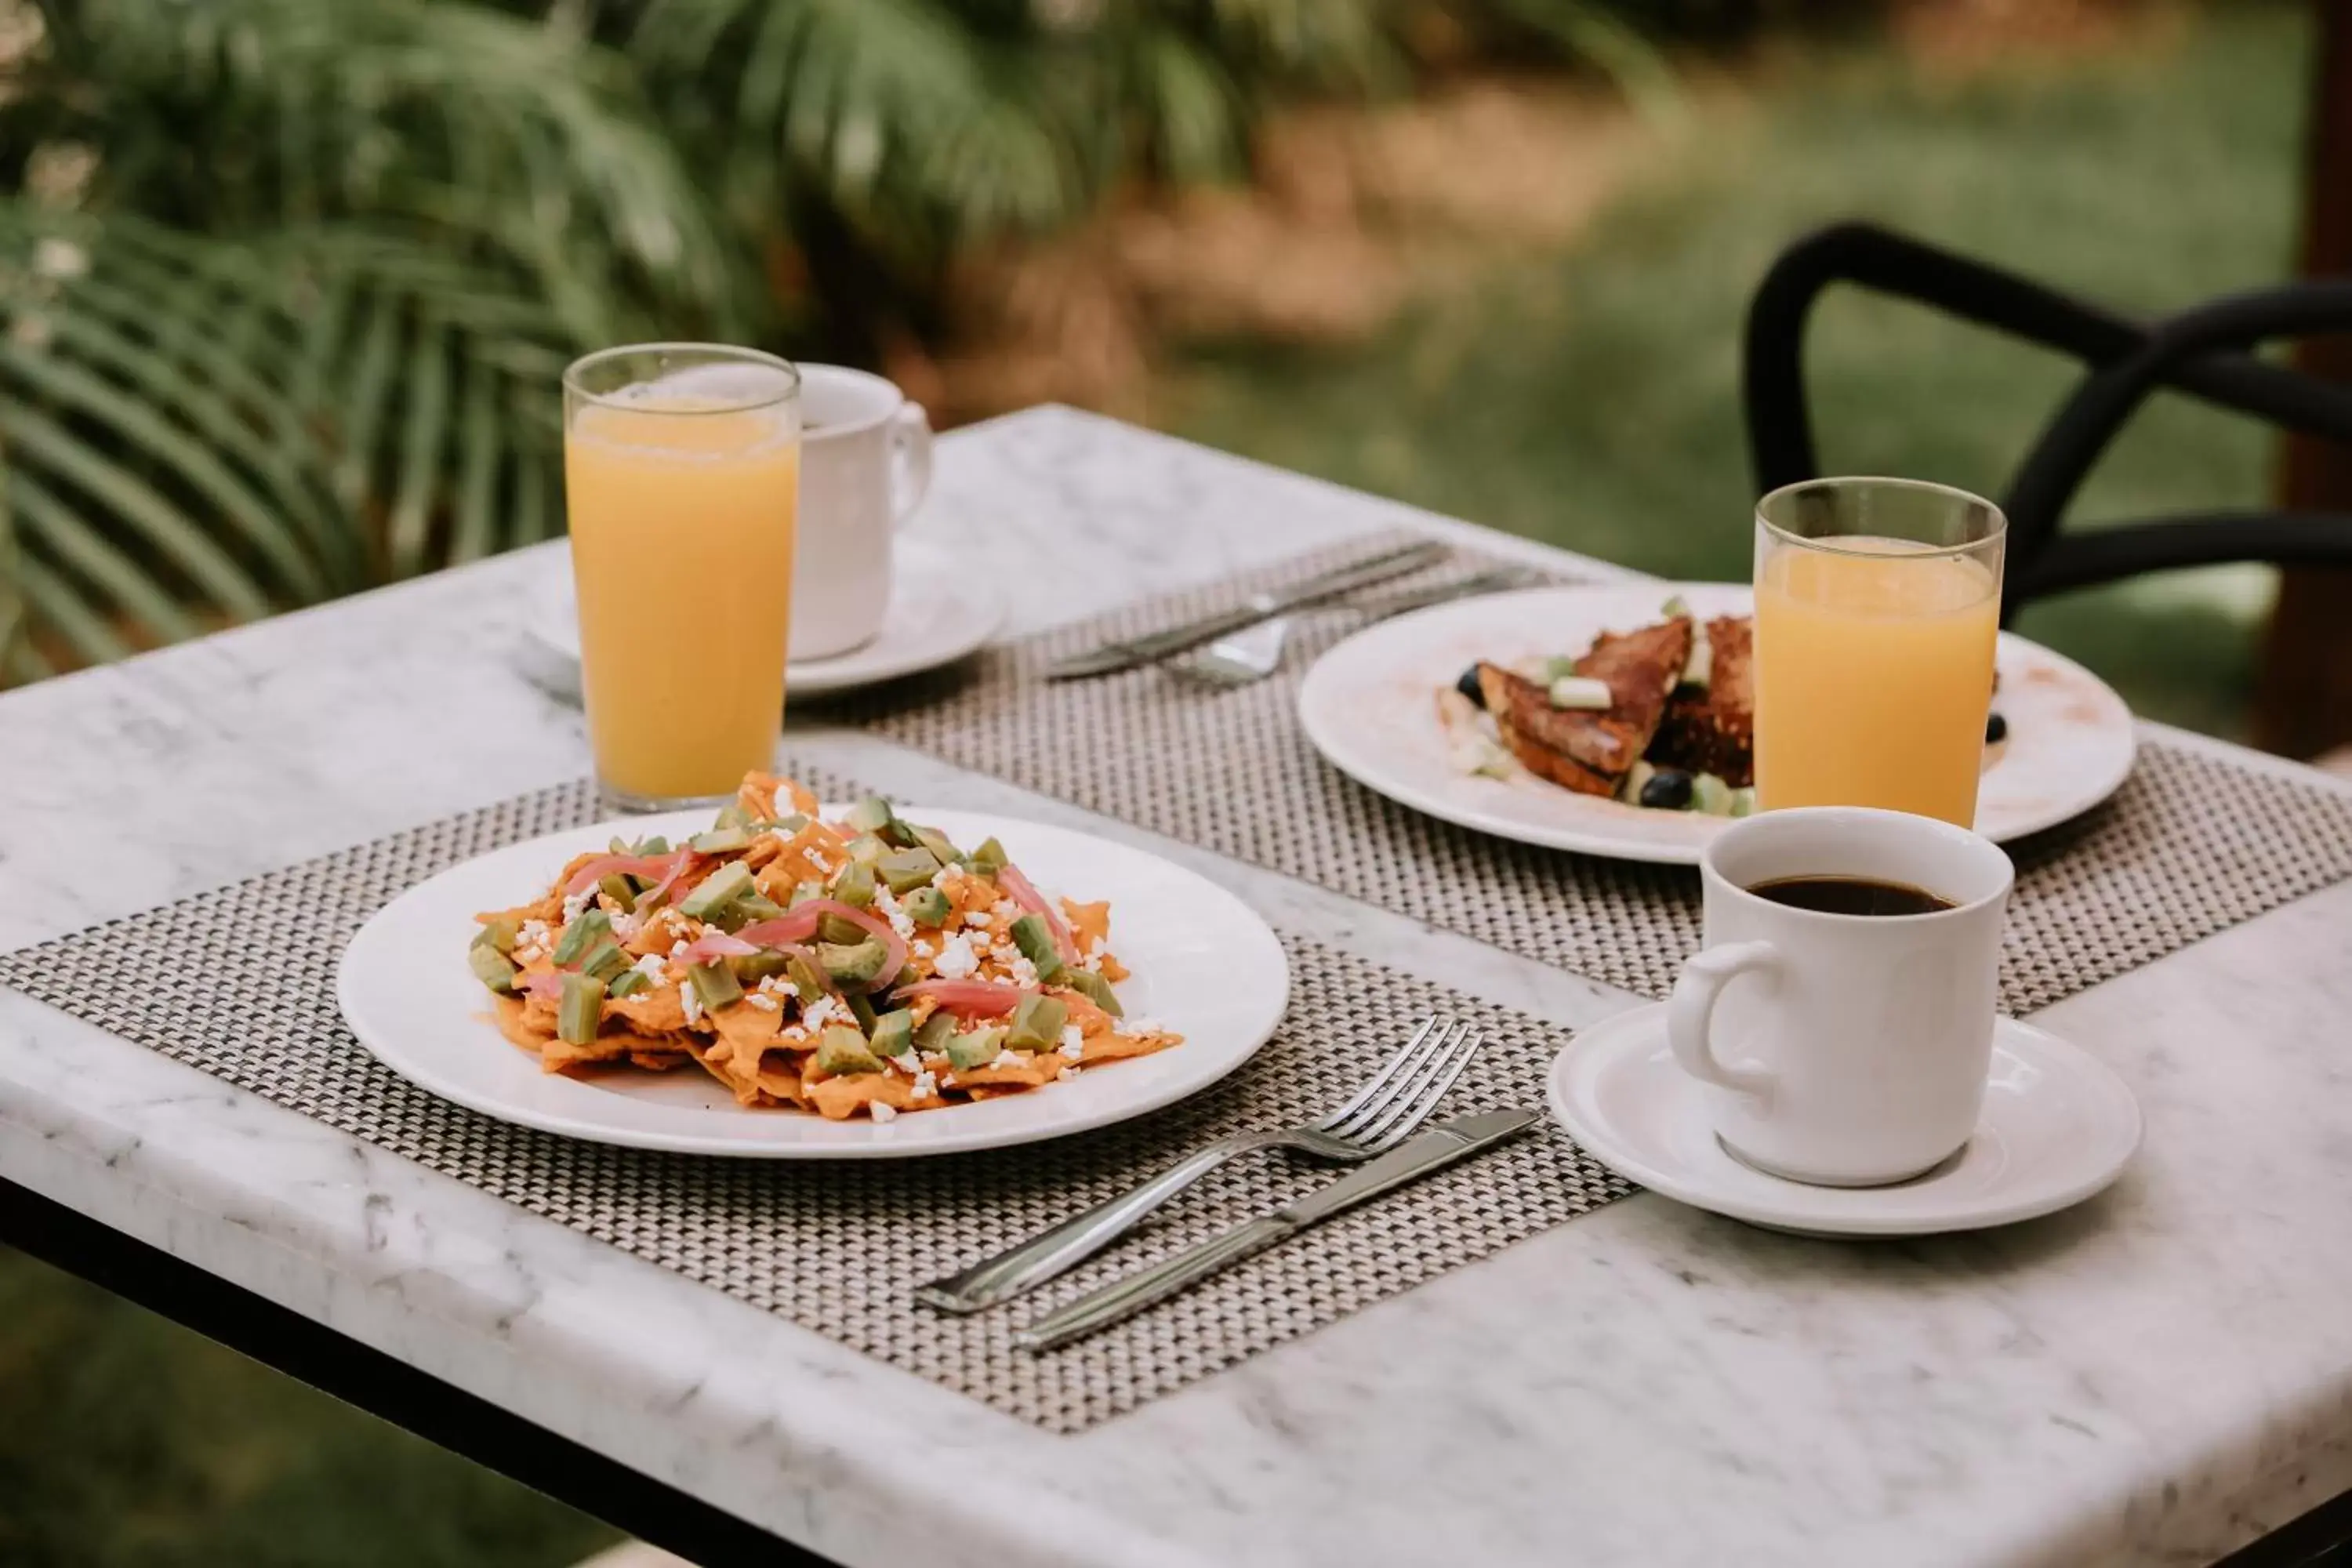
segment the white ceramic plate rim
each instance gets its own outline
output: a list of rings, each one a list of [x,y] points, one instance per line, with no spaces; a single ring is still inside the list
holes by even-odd
[[[1538,587],[1434,605],[1364,628],[1327,650],[1307,673],[1297,701],[1302,728],[1325,759],[1358,784],[1412,809],[1474,830],[1542,847],[1654,863],[1696,864],[1722,819],[1649,813],[1544,785],[1549,809],[1579,814],[1562,820],[1540,821],[1506,810],[1493,810],[1398,774],[1388,749],[1372,738],[1360,718],[1361,705],[1344,687],[1367,668],[1384,669],[1411,656],[1412,644],[1464,619],[1507,614],[1547,601],[1568,601],[1581,621],[1606,625],[1654,617],[1656,605],[1679,593],[1702,615],[1745,613],[1753,597],[1743,584],[1645,583]],[[2099,749],[2063,794],[2040,805],[2007,813],[1990,836],[2006,843],[2063,823],[2105,801],[2129,777],[2137,744],[2127,707],[2097,676],[2054,651],[2004,631],[1998,658],[2005,672],[2035,664],[2098,694],[2103,709]],[[1434,670],[1427,678],[1426,701],[1449,677]]]
[[[2089,1199],[2113,1184],[2137,1152],[2145,1131],[2142,1113],[2129,1089],[2105,1064],[2070,1041],[2007,1016],[1996,1022],[1996,1047],[2021,1058],[2063,1061],[2066,1080],[2102,1097],[2118,1135],[2111,1144],[2085,1146],[2085,1159],[2071,1178],[2020,1190],[1997,1188],[1970,1194],[1954,1194],[1951,1207],[1938,1211],[1873,1212],[1872,1203],[1887,1189],[1818,1187],[1742,1171],[1770,1189],[1780,1201],[1762,1202],[1716,1188],[1685,1172],[1664,1170],[1584,1113],[1589,1085],[1620,1055],[1648,1049],[1664,1029],[1667,1005],[1654,1004],[1633,1009],[1585,1029],[1556,1057],[1547,1077],[1547,1101],[1553,1115],[1584,1151],[1614,1172],[1664,1196],[1694,1207],[1775,1230],[1832,1237],[1923,1236],[1997,1227],[2058,1212]],[[1909,1196],[1931,1189],[1923,1184],[1906,1184]],[[2089,1158],[2101,1146],[2107,1150],[2105,1159]]]
[[[871,641],[842,654],[787,662],[787,697],[822,696],[880,683],[955,662],[979,649],[1002,627],[1007,612],[1006,597],[993,577],[937,546],[904,538],[895,546],[893,612],[912,595],[937,594],[958,607],[961,614],[914,637],[893,636],[891,621]],[[526,634],[577,679],[580,648],[572,599],[569,554],[556,552],[555,565],[531,594],[523,623]]]
[[[898,1117],[888,1123],[828,1121],[811,1112],[717,1105],[708,1110],[637,1096],[616,1068],[617,1089],[541,1071],[498,1030],[462,957],[472,913],[526,899],[573,855],[622,837],[661,833],[674,839],[709,826],[702,811],[621,819],[544,836],[474,858],[408,889],[371,918],[351,942],[337,970],[337,1001],[356,1038],[386,1067],[438,1097],[508,1122],[593,1142],[671,1152],[775,1159],[888,1159],[997,1148],[1083,1131],[1150,1112],[1197,1093],[1243,1066],[1270,1037],[1287,1005],[1290,971],[1279,941],[1254,910],[1204,877],[1144,850],[1060,826],[988,814],[906,805],[908,818],[937,826],[961,844],[998,837],[1045,887],[1080,898],[1111,898],[1114,947],[1137,971],[1120,988],[1158,1021],[1187,1036],[1182,1045],[1021,1095]],[[724,1092],[697,1068],[681,1081]],[[1146,888],[1154,902],[1149,918],[1137,915]],[[1182,933],[1172,948],[1156,927]]]

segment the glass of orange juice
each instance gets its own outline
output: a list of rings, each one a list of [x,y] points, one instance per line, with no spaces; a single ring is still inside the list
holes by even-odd
[[[746,772],[769,766],[782,723],[799,484],[800,374],[789,362],[757,351],[719,345],[660,343],[612,348],[577,360],[563,374],[567,512],[578,607],[583,700],[599,782],[628,809],[653,810],[730,796]]]
[[[1772,491],[1757,503],[1755,566],[1755,764],[1759,809],[1838,804],[1883,807],[1973,826],[1994,673],[2007,520],[1995,505],[1966,491],[1924,481],[1844,477],[1801,482]]]

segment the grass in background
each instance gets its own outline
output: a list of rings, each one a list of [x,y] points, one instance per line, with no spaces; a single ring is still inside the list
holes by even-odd
[[[28,1258],[0,1248],[0,1405],[13,1417],[0,1426],[0,1562],[19,1568],[552,1568],[574,1563],[618,1538],[599,1523]]]
[[[2179,15],[2129,46],[2100,55],[2011,63],[1964,79],[1944,79],[1886,49],[1828,44],[1783,47],[1742,77],[1736,95],[1705,92],[1691,141],[1600,216],[1570,253],[1507,260],[1353,350],[1286,353],[1242,344],[1200,348],[1172,368],[1163,389],[1168,427],[1202,441],[1668,575],[1743,579],[1748,571],[1749,483],[1738,399],[1739,332],[1748,295],[1779,249],[1802,231],[1842,217],[1867,216],[2124,308],[2158,312],[2287,273],[2295,219],[2307,40],[2300,8],[2244,5]],[[1844,291],[1823,300],[1807,359],[1824,469],[1933,478],[1996,495],[2077,374],[2070,363],[1905,307]],[[2028,610],[2020,628],[2099,668],[2141,711],[2218,733],[2240,730],[2267,574],[2236,569],[2081,594]],[[2147,408],[2104,462],[2077,505],[2074,521],[2261,502],[2271,482],[2272,446],[2262,429],[2181,400]]]

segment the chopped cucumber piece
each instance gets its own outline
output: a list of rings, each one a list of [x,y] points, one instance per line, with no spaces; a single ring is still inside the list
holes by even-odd
[[[1732,789],[1723,778],[1711,773],[1700,773],[1694,777],[1691,808],[1702,814],[1717,816],[1731,815]]]
[[[804,1009],[827,994],[829,988],[824,974],[810,957],[798,953],[789,956],[784,973],[787,979],[793,985]]]
[[[877,1057],[887,1059],[902,1056],[912,1048],[914,1031],[912,1012],[905,1008],[879,1016],[871,1033],[872,1049]]]
[[[730,802],[719,809],[714,823],[714,830],[749,827],[751,819],[750,814],[739,803]]]
[[[936,929],[944,926],[952,912],[952,906],[944,892],[934,887],[926,886],[916,890],[904,899],[901,908],[919,927]]]
[[[574,973],[564,976],[558,1009],[557,1036],[567,1043],[585,1046],[596,1038],[606,988],[603,981],[587,975]]]
[[[1744,817],[1754,814],[1756,807],[1756,793],[1753,786],[1742,786],[1732,789],[1728,815],[1734,817]]]
[[[1667,618],[1695,618],[1690,605],[1683,595],[1676,594],[1665,600],[1661,607],[1661,615]]]
[[[489,948],[501,954],[510,954],[518,940],[517,928],[513,922],[502,918],[485,922],[473,940],[474,946]]]
[[[1619,799],[1631,804],[1638,804],[1643,790],[1656,773],[1655,767],[1646,760],[1636,760],[1620,787]]]
[[[830,942],[820,944],[816,951],[817,963],[837,985],[869,985],[879,973],[887,958],[887,948],[877,939],[867,939],[855,945],[845,945]]]
[[[705,921],[725,905],[752,890],[754,884],[751,869],[740,860],[725,865],[707,878],[680,901],[678,908],[685,915]]]
[[[1613,693],[1606,681],[1594,678],[1570,675],[1553,679],[1549,685],[1547,694],[1551,708],[1561,710],[1605,711],[1614,704]]]
[[[603,894],[623,911],[633,910],[636,900],[636,889],[628,878],[617,872],[604,874],[599,880],[598,886]]]
[[[815,934],[820,942],[847,946],[854,946],[867,941],[871,933],[864,926],[840,916],[828,913],[820,918]]]
[[[1073,968],[1065,968],[1057,983],[1078,992],[1104,1012],[1115,1018],[1123,1016],[1123,1010],[1110,984],[1097,973]]]
[[[478,942],[468,949],[468,961],[472,973],[491,991],[501,994],[513,993],[517,967],[510,959],[488,943]]]
[[[913,1034],[912,1046],[919,1054],[935,1055],[945,1050],[948,1041],[955,1034],[954,1016],[942,1009],[933,1012]]]
[[[958,863],[964,858],[951,840],[937,829],[918,826],[913,831],[919,845],[928,849],[944,865]]]
[[[559,967],[571,967],[598,943],[613,936],[609,917],[602,910],[589,910],[566,927],[551,955],[551,961]]]
[[[819,1035],[814,1061],[818,1070],[835,1076],[880,1072],[883,1065],[856,1029],[843,1026],[830,1026]]]
[[[1025,1052],[1039,1052],[1055,1047],[1067,1019],[1067,1006],[1058,999],[1043,995],[1026,995],[1016,1007],[1004,1042],[1007,1048]]]
[[[1022,916],[1013,923],[1009,932],[1024,955],[1028,958],[1035,969],[1041,983],[1052,983],[1064,967],[1049,929],[1042,916],[1032,913]]]
[[[699,853],[719,854],[737,852],[749,848],[752,839],[752,834],[743,826],[728,826],[696,835],[689,841],[690,847]]]
[[[971,869],[992,878],[1007,864],[1008,858],[998,840],[992,836],[983,841],[968,858]]]
[[[868,863],[854,861],[843,868],[833,882],[831,895],[836,901],[857,908],[871,906],[874,900],[876,879],[874,867]]]
[[[742,1000],[743,991],[728,963],[721,959],[694,964],[689,967],[688,974],[696,994],[705,1011],[714,1013]]]
[[[755,985],[761,979],[786,973],[790,956],[779,952],[764,951],[754,954],[734,956],[730,961],[730,966],[739,981],[747,985]]]
[[[614,976],[629,967],[630,960],[616,942],[608,940],[596,947],[581,963],[580,972],[604,981],[609,984]]]
[[[987,1067],[1003,1048],[1004,1029],[991,1026],[954,1034],[948,1041],[945,1048],[952,1069],[960,1071],[974,1070]]]
[[[875,872],[895,895],[908,893],[919,887],[927,886],[942,868],[940,862],[927,848],[916,847],[892,851],[883,857],[875,868]]]
[[[632,967],[624,969],[609,982],[606,995],[612,999],[618,1000],[650,988],[652,982],[644,972]]]
[[[846,825],[860,834],[877,834],[895,820],[895,813],[888,800],[877,796],[867,796],[852,807],[845,819]]]

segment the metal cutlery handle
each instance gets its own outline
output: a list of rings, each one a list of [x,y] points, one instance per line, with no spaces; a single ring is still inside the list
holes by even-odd
[[[1285,1239],[1298,1228],[1297,1222],[1278,1213],[1253,1219],[1197,1247],[1188,1248],[1159,1263],[1113,1282],[1016,1335],[1014,1342],[1029,1350],[1046,1350],[1106,1327],[1185,1289],[1205,1277]]]
[[[1129,1192],[1085,1211],[1007,1250],[950,1276],[918,1288],[915,1298],[938,1310],[960,1314],[975,1312],[1013,1298],[1058,1276],[1127,1234],[1142,1219],[1213,1171],[1238,1155],[1280,1145],[1285,1137],[1281,1133],[1244,1133],[1204,1146]]]

